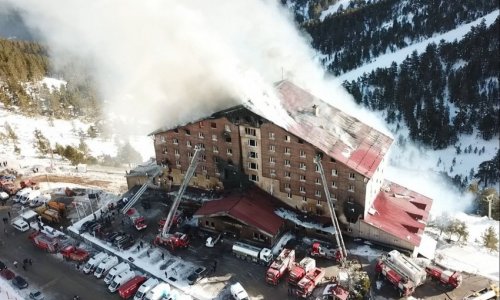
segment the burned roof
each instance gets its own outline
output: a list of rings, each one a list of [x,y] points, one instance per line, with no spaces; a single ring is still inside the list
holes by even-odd
[[[432,199],[415,192],[397,184],[386,180],[384,186],[378,194],[375,199],[365,218],[365,222],[410,243],[415,246],[419,246],[421,241],[422,235],[429,217],[429,213],[432,205]]]
[[[144,176],[153,177],[158,176],[161,172],[161,167],[157,165],[155,161],[152,160],[139,165],[138,165],[127,174],[126,177]]]

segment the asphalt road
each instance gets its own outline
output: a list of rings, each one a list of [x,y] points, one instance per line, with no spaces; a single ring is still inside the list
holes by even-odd
[[[8,268],[12,270],[17,274],[25,278],[29,282],[28,292],[37,289],[42,291],[45,295],[47,300],[51,299],[58,300],[72,300],[75,295],[79,295],[81,300],[100,299],[122,299],[116,294],[111,294],[107,291],[107,287],[102,280],[99,280],[76,269],[76,264],[65,261],[53,254],[46,253],[34,247],[28,238],[28,232],[24,233],[18,231],[9,225],[7,225],[7,234],[4,233],[5,225],[0,221],[0,261],[4,262]],[[22,261],[26,258],[31,258],[34,265],[28,267],[26,271],[22,269]],[[7,216],[6,207],[0,207],[0,219]],[[13,265],[14,260],[19,262],[17,270]]]

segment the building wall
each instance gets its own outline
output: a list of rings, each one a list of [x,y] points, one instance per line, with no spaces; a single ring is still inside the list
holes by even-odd
[[[127,186],[129,190],[135,186],[137,185],[142,186],[148,179],[148,177],[146,176],[126,176],[127,184]]]
[[[235,220],[233,220],[227,217],[200,217],[199,220],[199,227],[200,227],[206,230],[222,233],[222,232],[227,231],[232,232],[236,234],[238,239],[246,240],[251,242],[268,246],[272,246],[276,240],[276,237],[280,234],[272,235],[266,234],[254,227],[243,224]]]
[[[157,163],[165,166],[167,175],[173,179],[172,184],[179,185],[182,181],[183,175],[189,166],[194,150],[195,145],[200,145],[206,150],[202,154],[202,160],[198,165],[195,176],[190,181],[191,185],[209,189],[217,187],[221,187],[221,177],[225,176],[223,166],[230,164],[236,166],[241,165],[241,151],[240,147],[238,126],[231,123],[224,117],[216,119],[208,119],[194,123],[179,127],[175,129],[155,134],[155,150]]]
[[[376,196],[379,192],[382,187],[384,180],[384,172],[387,165],[387,161],[385,157],[381,162],[371,178],[368,181],[366,188],[365,202],[364,211],[364,216],[366,216]]]
[[[360,220],[351,226],[351,230],[350,234],[354,237],[358,237],[378,242],[382,244],[393,246],[404,249],[409,249],[407,250],[413,251],[415,247],[409,242],[399,238],[367,223],[363,220]]]

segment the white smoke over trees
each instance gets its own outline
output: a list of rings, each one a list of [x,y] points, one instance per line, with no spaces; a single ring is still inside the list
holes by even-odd
[[[86,0],[0,0],[18,10],[28,26],[38,33],[47,46],[57,66],[76,60],[91,71],[104,104],[104,110],[115,123],[114,130],[122,134],[131,132],[146,134],[162,126],[172,126],[203,117],[220,109],[241,103],[251,98],[254,103],[259,103],[261,94],[273,99],[274,94],[273,84],[283,78],[288,79],[364,122],[388,134],[386,127],[381,118],[355,104],[351,97],[335,79],[326,76],[305,36],[294,26],[292,18],[276,0],[214,0],[210,1],[194,0],[159,0],[137,1],[109,0],[90,1]],[[440,184],[435,182],[424,182],[424,186]]]

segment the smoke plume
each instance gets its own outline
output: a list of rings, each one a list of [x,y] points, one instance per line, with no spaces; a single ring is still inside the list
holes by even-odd
[[[90,1],[86,0],[3,0],[19,12],[27,25],[40,34],[42,40],[47,46],[57,65],[63,65],[69,61],[76,60],[91,70],[109,118],[115,122],[115,131],[130,132],[146,134],[160,127],[173,126],[203,117],[222,108],[238,104],[251,98],[254,103],[271,102],[274,96],[273,84],[282,79],[288,79],[341,109],[385,133],[390,134],[380,117],[356,105],[350,96],[335,79],[327,77],[317,61],[306,37],[294,26],[292,18],[275,0],[214,0],[210,1],[190,0],[177,1],[169,0],[130,1],[116,0]]]

